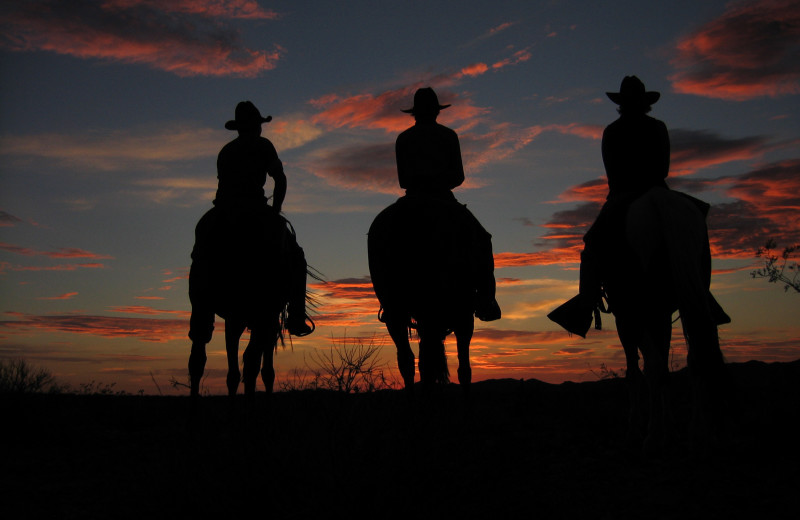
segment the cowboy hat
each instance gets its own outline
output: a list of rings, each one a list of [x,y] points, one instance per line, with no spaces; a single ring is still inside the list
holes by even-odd
[[[235,119],[225,123],[225,128],[229,130],[238,130],[242,128],[250,127],[272,121],[272,116],[262,117],[259,111],[251,101],[244,101],[237,104],[235,111]]]
[[[436,112],[451,106],[450,104],[444,105],[440,105],[436,94],[431,87],[426,87],[424,88],[420,88],[415,92],[414,99],[414,106],[409,109],[402,110],[402,112],[411,114],[415,113]]]
[[[660,93],[655,91],[646,91],[643,83],[637,76],[626,76],[622,81],[619,93],[611,92],[606,92],[607,96],[617,105],[639,106],[649,106],[657,102],[660,97]]]

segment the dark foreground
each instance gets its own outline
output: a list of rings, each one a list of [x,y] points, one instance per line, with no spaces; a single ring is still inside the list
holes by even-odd
[[[472,408],[462,406],[458,387],[453,385],[436,397],[410,405],[400,391],[348,396],[317,391],[274,394],[268,412],[248,417],[240,400],[231,418],[225,397],[203,397],[199,414],[192,419],[188,397],[38,395],[19,398],[0,397],[5,442],[0,484],[3,518],[311,518],[323,516],[357,518],[796,518],[800,470],[798,428],[800,421],[800,363],[749,363],[728,365],[737,389],[731,395],[731,421],[728,438],[715,451],[697,454],[690,451],[686,432],[689,414],[686,373],[673,374],[674,409],[678,428],[676,449],[665,456],[646,460],[623,449],[621,442],[626,426],[627,395],[622,379],[552,385],[533,380],[495,380],[475,384]]]

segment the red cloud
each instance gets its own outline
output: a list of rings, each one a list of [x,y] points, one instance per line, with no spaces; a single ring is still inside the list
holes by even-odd
[[[8,263],[3,263],[2,268],[0,268],[0,273],[4,270],[13,271],[74,271],[80,268],[98,268],[102,269],[106,266],[101,263],[62,264],[53,266],[13,266]]]
[[[765,96],[777,96],[800,93],[800,62],[797,58],[797,50],[800,43],[800,3],[796,0],[759,0],[730,4],[724,14],[683,39],[677,45],[677,54],[672,63],[678,71],[670,77],[676,92],[734,100],[742,100]]]
[[[560,248],[558,247],[548,250],[536,252],[524,253],[503,252],[494,254],[495,268],[535,266],[550,265],[570,265],[580,262],[580,252],[582,248],[582,244],[577,244],[571,247]],[[582,235],[576,235],[576,242],[580,241]]]
[[[367,299],[371,300],[375,298],[373,286],[370,277],[364,277],[362,278],[351,278],[332,281],[321,283],[309,284],[309,288],[316,293],[326,298],[347,299],[358,300]]]
[[[5,243],[0,242],[0,249],[14,253],[27,256],[43,256],[51,258],[81,258],[104,259],[113,259],[112,256],[93,253],[79,248],[60,248],[55,251],[41,251]]]
[[[419,82],[377,94],[366,93],[343,97],[335,94],[329,94],[310,101],[313,106],[323,110],[312,118],[312,122],[334,128],[357,128],[380,129],[390,133],[397,133],[413,125],[413,119],[400,111],[412,107],[414,93],[419,87],[428,86],[436,87],[441,103],[453,105],[443,114],[451,126],[464,121],[472,121],[486,113],[486,109],[474,106],[470,103],[445,89],[468,77],[474,77],[484,74],[490,70],[494,70],[528,61],[531,56],[527,48],[516,52],[508,58],[498,61],[490,66],[484,63],[477,63],[466,66],[453,73],[442,74],[432,78],[427,82]]]
[[[737,202],[715,205],[712,209],[709,219],[713,252],[716,256],[740,258],[752,258],[756,249],[761,246],[769,239],[774,239],[780,244],[790,245],[800,242],[800,158],[767,165],[741,176],[715,180],[714,185],[728,185],[726,192],[729,196],[736,198]]]
[[[128,314],[151,315],[178,315],[186,318],[190,318],[191,312],[189,311],[175,310],[160,310],[145,306],[117,306],[110,309],[113,312]]]
[[[758,136],[735,139],[726,139],[712,132],[680,129],[670,130],[671,152],[671,161],[670,176],[688,175],[701,169],[729,162],[752,159],[761,155],[775,145],[768,145],[766,138]]]
[[[182,76],[200,75],[254,77],[264,71],[274,68],[284,50],[277,46],[270,51],[248,49],[240,42],[240,33],[222,24],[221,18],[274,18],[274,13],[261,9],[253,1],[203,2],[159,2],[148,0],[118,0],[106,2],[62,2],[55,0],[31,0],[18,3],[0,16],[0,26],[6,36],[4,46],[17,51],[44,50],[72,56],[144,64]]]
[[[227,18],[252,19],[276,19],[280,16],[272,10],[264,10],[255,0],[173,0],[166,2],[159,0],[108,0],[104,3],[110,8],[127,9],[142,6],[159,9],[169,12],[173,12],[197,14],[212,18],[218,17]]]
[[[350,278],[320,283],[309,284],[309,288],[320,303],[319,307],[326,312],[312,316],[315,322],[318,325],[350,328],[376,324],[378,311],[380,306],[375,294],[369,277]]]
[[[492,69],[496,70],[510,65],[515,65],[529,60],[532,56],[528,49],[524,49],[514,53],[511,57],[496,62],[492,65]]]
[[[69,292],[59,296],[47,297],[40,297],[36,299],[43,300],[68,300],[79,294],[78,292]]]
[[[188,320],[178,320],[147,318],[128,318],[78,314],[70,315],[42,316],[26,315],[17,315],[19,319],[11,321],[0,321],[0,329],[28,331],[29,330],[40,330],[90,335],[113,338],[133,338],[149,342],[166,342],[172,340],[186,338],[188,333]]]
[[[608,193],[608,186],[606,178],[600,178],[589,181],[570,187],[558,197],[559,202],[566,202],[581,201],[601,203],[605,200]]]
[[[489,67],[484,63],[478,63],[462,68],[459,74],[462,76],[469,76],[473,77],[481,75],[488,71]]]

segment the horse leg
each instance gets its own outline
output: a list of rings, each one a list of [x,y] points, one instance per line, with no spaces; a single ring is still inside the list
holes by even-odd
[[[188,366],[190,377],[190,394],[193,399],[199,398],[199,387],[204,373],[204,369],[207,361],[206,348],[206,343],[202,342],[193,342],[191,349]]]
[[[227,319],[225,326],[225,337],[228,371],[226,381],[228,391],[228,395],[232,398],[236,395],[241,378],[238,362],[239,341],[246,327],[243,322],[233,319]]]
[[[457,373],[459,384],[462,390],[462,394],[467,400],[470,396],[470,392],[472,376],[469,355],[469,349],[474,330],[474,321],[471,315],[457,326],[454,331],[456,337],[457,343],[458,366]]]
[[[644,447],[646,453],[654,453],[662,449],[668,444],[670,404],[668,384],[669,370],[669,351],[671,335],[671,313],[657,313],[656,318],[651,321],[646,328],[643,336],[642,351],[644,359],[645,374],[649,384],[650,398],[650,416],[647,435]]]
[[[263,362],[261,370],[261,378],[266,392],[269,396],[272,393],[275,379],[274,363],[273,365],[275,347],[278,341],[279,329],[279,325],[276,324],[266,337],[261,338],[259,333],[258,340],[263,343],[262,352],[263,350]]]
[[[413,388],[415,376],[415,359],[414,354],[410,345],[408,328],[405,323],[394,321],[387,321],[386,324],[387,329],[396,347],[397,353],[398,368],[403,379],[405,389],[409,395],[413,395]]]
[[[211,341],[214,328],[214,313],[210,306],[205,305],[205,300],[198,295],[198,284],[197,266],[193,262],[190,274],[190,296],[192,300],[192,310],[190,318],[190,324],[189,337],[192,342],[191,351],[188,366],[190,377],[190,394],[195,401],[199,394],[199,389],[207,360],[206,349],[206,344]]]
[[[243,367],[244,371],[243,378],[245,395],[249,403],[254,399],[256,389],[256,383],[259,375],[262,355],[263,355],[263,346],[259,340],[259,334],[255,331],[251,331],[251,337],[243,355]]]
[[[436,327],[426,327],[422,324],[418,324],[419,344],[419,364],[420,378],[423,388],[423,392],[429,393],[437,384],[444,385],[449,382],[449,374],[444,346],[444,342],[447,333]]]
[[[642,411],[641,399],[643,391],[644,378],[639,366],[639,346],[642,341],[642,331],[636,324],[617,317],[616,322],[618,334],[626,359],[626,373],[625,377],[629,400],[628,425],[625,441],[625,445],[637,444],[641,442],[644,415]]]
[[[724,362],[719,344],[717,327],[712,323],[698,324],[686,319],[684,323],[684,332],[688,348],[687,362],[692,387],[693,407],[690,433],[694,444],[699,448],[705,448],[719,441],[718,437],[724,415],[722,407],[727,382],[724,377]]]

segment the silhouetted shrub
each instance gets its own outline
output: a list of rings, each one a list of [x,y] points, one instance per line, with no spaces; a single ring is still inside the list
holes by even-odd
[[[37,367],[29,363],[25,359],[19,358],[14,359],[4,359],[0,360],[0,393],[6,394],[11,393],[15,394],[32,393],[57,392],[63,391],[63,387],[57,384],[55,379],[51,372],[43,368]]]
[[[366,344],[359,338],[345,338],[337,342],[335,340],[328,349],[317,349],[311,353],[305,363],[305,369],[295,369],[290,372],[289,378],[278,383],[281,390],[330,390],[346,393],[370,392],[397,387],[395,378],[386,362],[381,362],[380,357],[381,346],[375,344],[374,337]]]
[[[772,283],[784,283],[784,291],[788,292],[790,288],[800,293],[800,267],[796,261],[790,261],[792,256],[800,247],[800,245],[785,247],[779,258],[773,251],[777,246],[776,240],[769,239],[764,246],[759,248],[756,252],[756,257],[764,259],[765,263],[764,267],[750,272],[752,278],[765,278]]]

